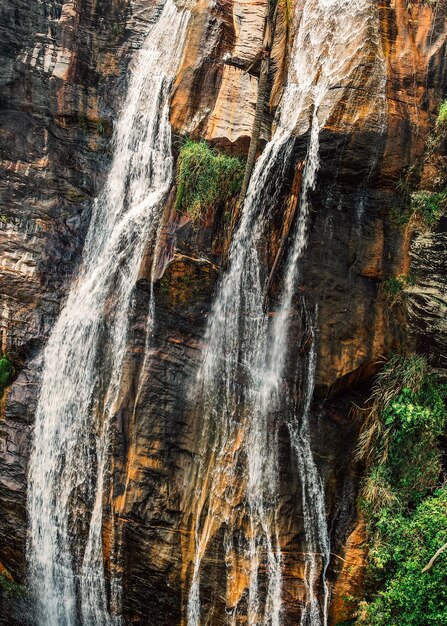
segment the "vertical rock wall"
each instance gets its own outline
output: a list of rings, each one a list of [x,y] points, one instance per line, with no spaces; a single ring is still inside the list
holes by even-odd
[[[0,156],[2,205],[0,212],[1,347],[15,361],[17,376],[2,401],[0,433],[0,562],[19,582],[25,578],[26,511],[26,468],[43,346],[80,257],[93,199],[102,185],[110,160],[112,127],[126,86],[126,72],[131,55],[158,9],[156,0],[81,0],[35,3],[0,0],[0,120]],[[390,309],[380,293],[383,280],[408,270],[411,233],[393,230],[387,217],[397,198],[401,174],[425,153],[427,137],[447,88],[445,9],[420,6],[408,11],[405,0],[376,2],[376,30],[371,32],[371,59],[356,78],[358,89],[347,87],[321,136],[321,164],[316,191],[311,196],[312,222],[299,290],[309,306],[318,305],[318,363],[316,395],[311,423],[316,458],[324,476],[334,554],[330,575],[337,597],[331,616],[334,624],[348,616],[341,599],[361,584],[362,534],[355,507],[359,470],[353,461],[358,425],[350,410],[353,401],[362,402],[379,358],[404,344],[406,316]],[[148,294],[145,267],[136,289],[121,405],[116,419],[112,475],[113,497],[104,531],[107,546],[111,533],[111,515],[122,540],[124,612],[129,624],[179,624],[187,596],[190,520],[182,505],[184,493],[195,489],[184,481],[195,448],[190,390],[203,348],[203,333],[219,271],[225,226],[222,214],[212,212],[198,225],[175,214],[170,203],[165,212],[164,255],[156,291],[156,326],[149,354],[143,360]],[[243,155],[247,150],[257,91],[256,59],[261,41],[266,0],[199,0],[194,7],[183,64],[172,93],[171,120],[176,134],[203,137],[223,149]],[[429,329],[435,351],[442,355],[445,331],[438,294],[446,287],[442,261],[446,234],[419,235],[410,250],[421,284],[412,296],[410,314],[416,344]],[[281,540],[285,555],[285,622],[297,620],[302,594],[302,528],[298,486],[299,469],[291,464],[286,433],[281,434]],[[266,244],[266,260],[271,264],[280,242],[287,203],[300,192],[295,174],[302,165],[307,143],[306,119],[297,129],[294,163],[285,182],[284,199],[273,215],[271,241]],[[206,588],[215,626],[224,622],[223,557],[216,551],[207,568]],[[271,104],[273,114],[281,89],[281,63],[290,43],[280,19],[280,40],[274,51],[276,78]],[[290,359],[297,363],[306,349],[298,322]],[[272,286],[272,303],[281,278],[281,267]]]

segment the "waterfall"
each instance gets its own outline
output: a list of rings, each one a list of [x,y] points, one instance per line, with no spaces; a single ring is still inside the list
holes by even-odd
[[[310,411],[314,388],[316,368],[316,333],[314,325],[312,329],[312,341],[310,350],[307,360],[307,370],[304,380],[304,397],[299,411],[291,411],[288,423],[291,444],[300,472],[302,491],[304,533],[306,544],[305,569],[305,581],[306,601],[302,612],[300,624],[304,626],[327,626],[329,599],[329,590],[326,580],[326,573],[330,558],[330,541],[329,532],[326,520],[324,486],[313,457],[311,446],[309,423]],[[322,599],[321,605],[316,590],[321,581]]]
[[[273,325],[268,367],[272,378],[276,378],[278,384],[284,368],[289,320],[292,313],[292,302],[300,275],[300,259],[307,244],[309,209],[309,194],[315,187],[320,162],[319,155],[320,133],[329,119],[332,108],[326,105],[331,90],[344,85],[355,78],[355,71],[361,64],[375,29],[371,21],[373,14],[370,0],[319,0],[305,3],[298,39],[299,45],[305,52],[300,66],[301,78],[297,81],[308,90],[311,103],[311,118],[308,148],[300,195],[299,215],[286,264],[280,306]],[[309,415],[315,381],[316,365],[316,330],[312,327],[312,344],[308,358],[307,372],[301,385],[304,390],[304,399],[299,420],[293,409],[286,419],[289,428],[292,449],[295,454],[300,471],[305,539],[306,543],[305,576],[306,598],[301,617],[301,626],[327,626],[329,593],[325,577],[330,557],[330,542],[325,510],[324,487],[313,457],[310,440]],[[383,101],[383,58],[378,53],[367,84],[376,89],[381,102]],[[322,605],[314,590],[321,577]]]
[[[146,246],[155,240],[162,208],[172,182],[173,168],[168,104],[172,81],[180,61],[190,12],[177,9],[173,0],[166,0],[157,21],[148,34],[142,47],[133,60],[127,96],[115,130],[113,162],[104,189],[95,204],[78,275],[73,284],[45,349],[42,381],[37,409],[32,453],[30,458],[28,507],[30,523],[29,559],[31,580],[38,606],[38,619],[41,626],[106,626],[120,621],[118,617],[112,618],[108,609],[104,563],[103,528],[103,507],[107,497],[111,423],[118,401],[133,292]]]
[[[303,5],[296,4],[292,30],[295,34],[286,83],[275,121],[273,136],[255,165],[236,234],[229,253],[228,268],[221,281],[211,314],[206,335],[207,346],[195,389],[200,429],[199,461],[194,481],[199,497],[194,504],[194,557],[188,603],[188,626],[199,626],[201,618],[200,585],[205,552],[222,524],[225,528],[225,550],[228,572],[228,588],[237,574],[231,552],[238,549],[241,562],[249,562],[249,572],[243,572],[248,581],[246,618],[249,625],[264,624],[275,626],[281,624],[282,606],[281,552],[276,524],[278,483],[278,419],[274,417],[282,402],[280,390],[284,377],[289,321],[300,269],[300,259],[307,244],[309,196],[315,185],[319,164],[319,146],[320,132],[367,54],[374,11],[370,0],[306,0]],[[306,399],[300,416],[286,415],[283,419],[289,427],[292,447],[297,457],[302,475],[302,492],[307,550],[310,555],[306,560],[306,599],[302,614],[302,625],[318,626],[327,624],[328,589],[324,579],[322,609],[314,591],[317,575],[324,577],[329,557],[329,540],[324,507],[324,489],[315,464],[310,446],[308,422],[315,377],[316,349],[313,345],[305,384]],[[308,132],[309,141],[300,195],[299,213],[284,270],[284,280],[277,313],[270,328],[265,304],[267,280],[260,252],[262,240],[268,231],[269,209],[278,202],[285,173],[291,161],[295,135]],[[227,605],[234,621],[241,597],[229,594]],[[260,592],[260,575],[264,568],[267,580],[263,603]],[[234,536],[241,525],[247,529],[245,542]],[[318,567],[316,551],[322,554],[323,569]]]

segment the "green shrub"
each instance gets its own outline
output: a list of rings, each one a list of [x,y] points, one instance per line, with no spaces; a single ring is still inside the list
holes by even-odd
[[[398,497],[391,485],[389,472],[385,465],[377,465],[372,468],[365,478],[362,487],[362,499],[363,507],[368,509],[368,511],[374,515],[379,514],[383,506],[388,508],[398,504]]]
[[[411,213],[421,218],[425,225],[429,227],[435,226],[447,207],[447,192],[417,191],[411,194]]]
[[[403,275],[397,275],[399,276],[389,278],[389,279],[385,280],[383,284],[385,291],[391,295],[396,295],[400,293],[404,290],[408,283],[407,276]]]
[[[177,193],[175,207],[177,211],[187,213],[191,220],[196,221],[202,218],[210,208],[220,205],[226,205],[230,200],[238,195],[242,184],[244,173],[244,163],[240,159],[217,153],[205,141],[197,142],[187,140],[181,149],[179,155],[177,169]]]
[[[391,225],[396,229],[400,229],[408,224],[412,218],[412,214],[410,206],[410,200],[403,205],[392,206],[390,209],[389,216]]]
[[[447,390],[431,374],[426,360],[420,356],[415,355],[405,358],[394,355],[379,374],[371,398],[371,405],[361,433],[359,455],[366,464],[366,475],[361,488],[360,505],[366,521],[370,548],[368,560],[368,595],[357,623],[373,626],[429,626],[447,623],[447,590],[439,584],[447,575],[447,554],[440,556],[434,567],[427,572],[421,572],[436,552],[447,540],[447,491],[445,487],[432,494],[442,475],[441,451],[438,438],[444,433],[447,416],[445,401]]]
[[[369,403],[369,408],[361,430],[358,449],[358,458],[366,463],[370,467],[374,464],[385,462],[387,455],[387,439],[382,415],[389,406],[394,398],[398,396],[403,388],[409,388],[417,393],[428,374],[428,364],[424,357],[415,355],[405,358],[398,355],[393,355],[378,374],[374,385]]]
[[[447,100],[445,100],[441,103],[437,119],[437,125],[439,126],[443,126],[447,125]]]
[[[421,171],[421,166],[414,165],[405,168],[397,184],[398,200],[395,206],[390,207],[389,216],[391,225],[397,228],[405,226],[414,218],[429,228],[433,228],[447,209],[447,189],[440,191],[430,191],[422,189],[418,189]],[[435,152],[443,151],[440,145],[447,137],[447,99],[441,103],[435,124],[428,136],[425,156],[424,160],[427,161],[427,157]],[[424,3],[434,5],[436,2],[426,2]]]
[[[14,374],[14,366],[5,354],[0,360],[0,398],[2,397],[4,392],[6,388],[10,382]]]
[[[447,191],[435,192],[420,190],[412,193],[408,193],[406,197],[407,201],[404,207],[393,207],[390,211],[390,219],[392,224],[397,227],[401,227],[406,225],[414,218],[419,219],[427,228],[433,228],[447,209]]]
[[[414,284],[414,277],[410,275],[401,274],[394,277],[384,280],[381,287],[382,294],[384,298],[390,305],[394,305],[399,302],[401,302],[406,288]]]
[[[372,493],[368,480],[374,480],[378,491],[393,488],[395,497],[384,498],[384,502],[405,500],[408,504],[412,504],[431,487],[435,484],[440,472],[440,456],[438,444],[438,438],[443,432],[447,416],[445,404],[446,388],[434,380],[424,357],[415,355],[405,358],[394,355],[378,375],[371,399],[372,404],[360,434],[359,455],[367,463],[368,471],[365,484]]]
[[[386,577],[383,588],[372,601],[366,605],[365,618],[360,622],[375,626],[440,626],[447,623],[447,551],[442,552],[428,571],[422,571],[436,553],[447,541],[447,488],[443,487],[426,499],[410,515],[383,515],[379,522],[382,541],[373,551],[372,555],[375,565],[389,570],[391,574]]]

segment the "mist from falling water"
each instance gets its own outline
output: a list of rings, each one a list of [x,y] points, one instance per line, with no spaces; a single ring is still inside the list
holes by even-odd
[[[275,122],[273,136],[256,164],[245,201],[240,222],[229,253],[228,269],[221,281],[209,321],[206,337],[207,346],[195,390],[200,398],[198,409],[201,431],[200,457],[195,484],[200,496],[196,502],[194,532],[194,558],[187,611],[188,626],[199,626],[201,618],[200,583],[204,556],[220,525],[225,527],[227,555],[239,545],[241,561],[249,561],[247,616],[248,625],[265,624],[276,626],[281,623],[282,607],[281,553],[276,523],[278,483],[278,430],[272,413],[281,406],[280,387],[283,380],[287,351],[287,338],[293,299],[299,277],[300,259],[307,244],[309,196],[315,185],[319,164],[319,140],[321,131],[367,53],[374,13],[371,0],[306,0],[301,8],[296,4],[293,29],[295,35],[286,84]],[[324,489],[316,467],[310,445],[308,421],[314,382],[316,353],[313,345],[306,382],[306,397],[299,426],[295,415],[284,418],[290,429],[292,448],[296,454],[302,474],[302,491],[307,550],[306,565],[306,596],[301,622],[305,626],[327,625],[328,591],[326,581],[322,581],[324,595],[322,608],[314,591],[317,577],[324,577],[329,557],[329,538],[324,509]],[[293,148],[293,134],[308,131],[309,142],[300,195],[299,213],[286,264],[279,308],[270,329],[265,308],[266,279],[260,254],[262,239],[268,229],[269,208],[275,207]],[[241,526],[241,518],[246,525],[246,545],[227,539]],[[266,573],[265,597],[262,604],[260,594],[260,575],[264,565]],[[242,502],[245,514],[235,521],[235,508]],[[233,598],[230,612],[234,623],[238,600]],[[371,72],[370,84],[374,85],[376,71],[382,71],[381,65]],[[238,574],[229,569],[228,584]],[[324,566],[317,565],[317,551]]]
[[[121,621],[118,616],[112,617],[108,609],[104,567],[103,524],[103,508],[106,498],[111,424],[118,400],[133,292],[146,246],[155,239],[162,208],[173,179],[173,164],[168,104],[172,81],[180,61],[189,17],[189,10],[178,10],[172,0],[166,0],[157,21],[150,30],[141,49],[134,58],[126,99],[116,127],[112,165],[103,191],[96,202],[86,240],[81,267],[45,349],[42,382],[37,408],[32,452],[30,460],[28,506],[30,525],[29,557],[31,582],[38,606],[38,618],[40,626],[107,626]]]

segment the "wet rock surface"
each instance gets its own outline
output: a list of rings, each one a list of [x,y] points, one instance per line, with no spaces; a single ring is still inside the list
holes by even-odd
[[[362,531],[355,507],[360,469],[353,458],[359,424],[351,411],[352,401],[360,404],[368,396],[368,383],[380,357],[400,348],[405,338],[401,315],[388,307],[379,290],[384,279],[407,271],[410,261],[416,275],[416,286],[411,290],[409,311],[412,339],[420,350],[438,354],[437,367],[445,367],[445,253],[447,244],[443,221],[435,234],[420,233],[411,244],[408,237],[390,226],[388,217],[403,170],[423,155],[430,126],[446,87],[445,22],[426,7],[409,14],[404,1],[377,3],[384,68],[384,108],[368,101],[368,94],[345,95],[321,136],[321,165],[316,190],[311,195],[312,219],[298,292],[306,298],[307,308],[318,311],[318,355],[316,396],[310,421],[314,452],[325,483],[334,557],[328,577],[336,595],[348,595],[362,584]],[[0,429],[0,562],[18,582],[26,578],[26,473],[44,344],[80,260],[93,200],[101,188],[110,163],[112,127],[125,92],[128,63],[157,9],[156,1],[86,0],[35,3],[0,0],[0,121],[1,212],[0,223],[1,347],[15,362],[17,374],[1,403]],[[228,225],[219,210],[197,224],[166,209],[163,257],[155,290],[155,325],[148,355],[144,356],[148,313],[150,250],[135,291],[120,407],[114,425],[111,499],[103,535],[111,537],[112,518],[120,536],[123,573],[123,611],[128,624],[179,624],[187,599],[189,518],[182,506],[185,490],[194,493],[194,485],[184,483],[195,451],[192,386],[201,357],[206,322],[221,267],[221,255]],[[203,137],[236,154],[246,154],[256,96],[257,78],[241,69],[254,60],[262,33],[263,0],[215,3],[198,2],[192,19],[184,62],[172,92],[171,120],[176,134]],[[298,620],[303,592],[303,535],[298,468],[291,462],[287,432],[281,432],[281,542],[285,556],[285,624]],[[224,560],[217,543],[204,566],[203,602],[212,610],[212,624],[224,624]],[[305,157],[308,135],[297,137],[292,165],[284,189],[284,199],[291,195],[295,173]],[[266,253],[270,266],[277,250],[284,216],[285,199],[272,216],[272,238]],[[291,361],[299,362],[306,352],[299,322],[290,336]],[[364,115],[350,119],[351,97],[361,97]],[[333,624],[350,616],[348,610],[335,601],[332,613]],[[272,286],[272,309],[282,276],[280,266]],[[7,624],[27,624],[26,617],[11,615]],[[237,65],[224,63],[230,52]],[[107,568],[114,567],[106,553]]]

